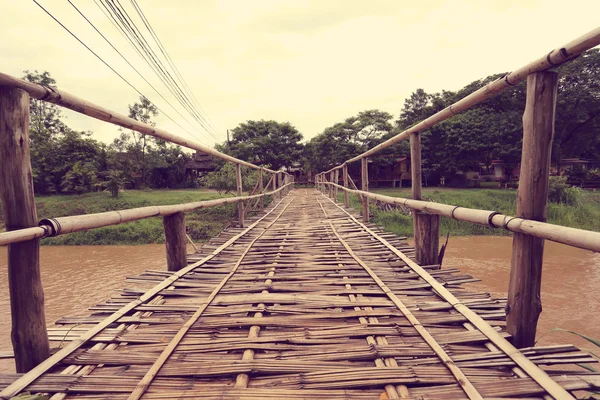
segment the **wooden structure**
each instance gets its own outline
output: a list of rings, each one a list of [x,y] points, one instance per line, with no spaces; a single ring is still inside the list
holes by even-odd
[[[475,280],[454,269],[441,269],[436,265],[420,266],[412,260],[413,250],[402,238],[381,231],[312,189],[296,189],[266,209],[266,213],[248,220],[247,228],[227,230],[204,246],[202,252],[188,257],[188,267],[175,272],[153,270],[128,279],[128,285],[106,302],[93,307],[88,317],[65,317],[50,329],[50,340],[64,343],[60,350],[27,375],[0,375],[0,397],[7,398],[24,391],[49,393],[53,398],[154,399],[163,398],[250,399],[320,399],[439,398],[538,397],[571,398],[570,391],[600,387],[600,374],[567,369],[575,363],[594,362],[590,356],[569,345],[516,349],[506,340],[504,317],[505,300],[461,288],[461,284]]]
[[[486,225],[495,228],[499,226],[494,221],[500,213],[469,209],[463,219],[459,218],[458,206],[431,206],[426,202],[421,201],[421,151],[420,136],[422,132],[488,99],[501,91],[527,79],[527,104],[524,117],[524,133],[517,215],[509,219],[504,218],[502,227],[515,232],[509,290],[508,329],[518,346],[531,346],[534,342],[538,316],[541,310],[540,293],[543,252],[543,240],[548,239],[594,251],[600,249],[600,233],[553,226],[545,224],[551,144],[554,131],[554,116],[556,97],[557,75],[549,70],[571,60],[590,48],[600,44],[600,28],[597,28],[501,78],[486,85],[426,119],[378,145],[339,165],[318,174],[316,180],[330,187],[341,187],[344,191],[356,193],[362,202],[363,221],[368,221],[368,199],[373,197],[368,194],[368,182],[362,184],[362,190],[353,190],[346,185],[341,186],[336,182],[323,182],[322,177],[344,168],[354,162],[361,161],[361,177],[363,181],[368,180],[368,159],[383,150],[403,140],[410,138],[410,149],[413,201],[402,201],[403,206],[412,208],[417,262],[427,264],[436,261],[439,242],[439,215]],[[395,199],[378,195],[379,200],[392,204],[398,203]],[[516,219],[520,222],[519,226],[511,225]],[[487,222],[480,218],[487,214]]]
[[[53,398],[149,399],[182,398],[232,399],[515,398],[573,398],[573,390],[600,390],[600,373],[576,368],[595,359],[572,346],[532,347],[537,322],[544,239],[600,252],[600,233],[546,224],[545,217],[557,76],[548,70],[600,43],[600,29],[596,29],[473,93],[444,110],[341,165],[315,176],[317,190],[293,190],[294,178],[283,171],[273,171],[236,158],[104,108],[54,88],[48,88],[0,73],[0,192],[8,231],[0,234],[0,245],[9,245],[9,280],[17,374],[0,375],[0,400],[31,392],[49,393]],[[146,207],[95,214],[37,220],[32,188],[28,143],[28,100],[30,96],[236,164],[236,197],[175,205]],[[527,78],[528,96],[524,119],[523,158],[517,216],[422,201],[420,134],[426,129]],[[163,216],[167,251],[167,268],[129,278],[129,286],[94,308],[88,317],[65,317],[46,333],[39,265],[39,239],[157,216]],[[515,231],[508,301],[462,289],[460,285],[474,280],[453,269],[439,269],[437,258],[440,216]],[[412,199],[400,199],[369,193],[368,159],[376,153],[408,137],[411,141]],[[239,225],[224,232],[190,258],[185,252],[185,211],[231,203],[237,203]],[[380,231],[369,223],[369,198],[413,209],[416,250],[408,246],[403,239]],[[253,190],[244,196],[242,168],[258,169],[259,178]],[[361,161],[361,191],[348,173],[348,163]],[[357,194],[361,201],[361,221],[349,209],[349,194]],[[252,217],[247,212],[253,207],[263,209],[266,195],[275,199],[262,214]],[[48,357],[48,339],[60,346]],[[344,191],[344,207],[337,204],[339,189]],[[272,175],[265,185],[263,173]]]

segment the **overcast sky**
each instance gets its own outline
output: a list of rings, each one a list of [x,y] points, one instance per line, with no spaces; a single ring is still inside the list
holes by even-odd
[[[406,98],[418,87],[431,92],[457,89],[474,80],[499,72],[511,71],[597,27],[600,13],[600,0],[495,1],[483,0],[415,1],[252,0],[238,1],[182,0],[138,0],[139,5],[215,127],[219,141],[224,140],[226,131],[249,119],[271,119],[291,122],[309,139],[335,123],[366,109],[381,109],[397,116]],[[0,71],[21,77],[26,69],[50,72],[62,89],[121,113],[127,113],[127,105],[135,101],[138,95],[31,1],[0,0],[0,36],[2,40]],[[65,0],[38,0],[45,7],[151,100],[183,126],[188,126],[103,40]],[[172,97],[92,0],[71,0],[86,15],[168,100]],[[117,134],[117,127],[66,111],[67,123],[73,128],[93,131],[97,139],[110,143]],[[156,119],[159,126],[183,136],[189,135],[163,116]],[[206,144],[213,146],[215,140],[204,131],[188,129]],[[128,0],[120,1],[142,30],[143,25]]]

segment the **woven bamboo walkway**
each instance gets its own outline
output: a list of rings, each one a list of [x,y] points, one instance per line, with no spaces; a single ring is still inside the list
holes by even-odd
[[[52,399],[76,398],[81,399],[263,399],[512,398],[570,398],[570,391],[600,387],[600,375],[573,365],[594,362],[590,356],[570,345],[515,349],[504,338],[505,299],[492,299],[488,294],[470,292],[459,285],[475,280],[455,269],[416,265],[410,258],[412,250],[403,239],[358,221],[352,212],[344,209],[313,189],[295,189],[256,218],[244,229],[230,228],[204,246],[201,253],[191,256],[189,267],[175,274],[154,270],[128,279],[128,286],[104,303],[93,307],[90,317],[63,318],[50,330],[51,340],[63,347],[33,374],[0,376],[1,395],[6,398],[24,391],[49,393]]]

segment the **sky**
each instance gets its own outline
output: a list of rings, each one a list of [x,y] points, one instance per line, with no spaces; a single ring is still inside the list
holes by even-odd
[[[600,4],[598,0],[495,1],[491,0],[412,1],[398,0],[235,0],[141,0],[137,2],[211,122],[211,135],[196,124],[194,129],[147,85],[93,29],[66,0],[37,1],[152,101],[175,120],[177,124],[162,115],[155,119],[157,126],[184,137],[194,137],[209,147],[225,140],[226,131],[248,120],[271,119],[292,124],[308,139],[322,132],[325,128],[367,109],[381,109],[397,117],[407,97],[419,87],[431,92],[456,90],[473,81],[495,73],[512,71],[597,27]],[[4,38],[0,60],[0,72],[21,77],[24,70],[49,71],[61,89],[120,113],[127,114],[127,106],[137,100],[139,95],[30,0],[0,0],[0,37]],[[188,121],[192,120],[120,34],[93,0],[71,0],[79,9]],[[92,131],[96,139],[110,143],[118,134],[117,127],[67,110],[63,113],[70,128]],[[131,1],[120,0],[149,41],[151,37],[138,18]]]

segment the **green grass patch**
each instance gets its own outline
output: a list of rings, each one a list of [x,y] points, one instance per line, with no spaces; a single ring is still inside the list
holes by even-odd
[[[230,196],[213,191],[193,189],[194,190],[132,190],[121,193],[118,199],[112,198],[110,193],[102,192],[68,196],[44,196],[36,197],[36,203],[39,219],[64,216],[88,214],[156,205],[168,205],[216,199]],[[159,243],[164,243],[164,237],[162,217],[155,217],[142,220],[49,238],[41,240],[43,245],[121,245]],[[236,216],[236,204],[230,204],[222,206],[209,208],[186,213],[186,223],[189,228],[190,236],[194,241],[203,242],[216,235],[226,227]],[[0,229],[4,226],[2,218],[0,216]]]
[[[424,200],[470,208],[494,211],[498,211],[506,215],[515,215],[517,190],[479,189],[461,189],[423,188],[423,195]],[[548,223],[595,231],[600,231],[600,193],[585,190],[580,204],[572,205],[548,203]],[[412,217],[396,211],[392,212],[379,210],[374,204],[370,204],[370,210],[374,217],[372,221],[387,230],[403,236],[413,236]],[[484,235],[506,236],[512,234],[508,231],[503,229],[493,229],[488,227],[442,217],[440,231],[443,236],[448,232],[455,236]],[[371,190],[376,193],[392,197],[411,198],[411,189],[386,188]],[[350,195],[352,207],[360,211],[360,203],[357,196]],[[339,199],[343,202],[343,194],[339,192]]]

